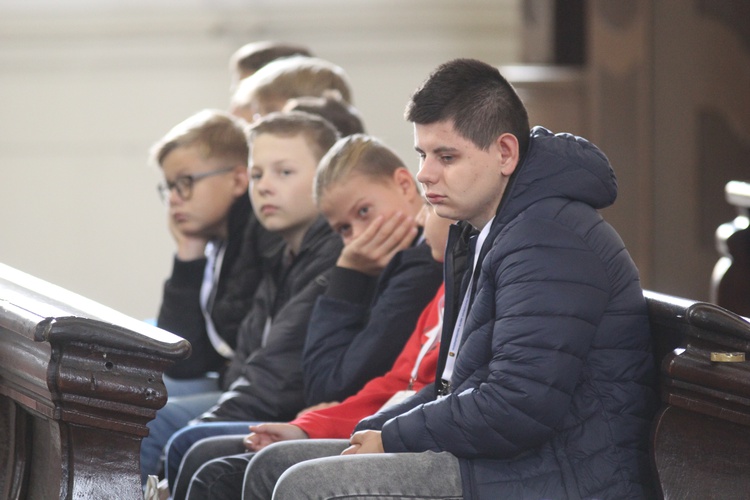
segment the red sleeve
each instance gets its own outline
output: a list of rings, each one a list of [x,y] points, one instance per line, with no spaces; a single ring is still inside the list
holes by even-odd
[[[384,375],[371,380],[357,393],[335,406],[305,413],[290,423],[303,429],[310,438],[348,438],[356,425],[360,420],[375,413],[397,392],[408,388],[411,374],[422,346],[426,340],[426,333],[438,325],[441,315],[439,311],[445,289],[442,284],[436,295],[423,311],[411,336],[389,372]],[[418,391],[425,385],[434,381],[439,349],[435,346],[425,355],[420,364],[417,379],[411,388]]]

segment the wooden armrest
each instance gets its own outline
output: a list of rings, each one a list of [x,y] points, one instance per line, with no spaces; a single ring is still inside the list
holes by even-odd
[[[65,290],[0,264],[0,435],[8,438],[0,440],[0,497],[5,498],[101,498],[140,499],[143,495],[140,483],[140,440],[149,433],[146,425],[166,402],[167,396],[161,374],[172,363],[189,355],[191,346],[185,340]]]

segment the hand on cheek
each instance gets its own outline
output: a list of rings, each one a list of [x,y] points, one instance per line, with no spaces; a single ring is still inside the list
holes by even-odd
[[[190,261],[205,257],[205,251],[208,240],[207,238],[185,234],[177,225],[174,219],[170,216],[168,220],[169,229],[177,246],[176,254],[178,259],[182,261]]]
[[[414,219],[400,212],[397,212],[387,218],[380,216],[374,219],[364,231],[345,246],[337,262],[338,266],[355,270],[375,277],[381,272],[396,253],[410,246],[417,234],[417,227]]]

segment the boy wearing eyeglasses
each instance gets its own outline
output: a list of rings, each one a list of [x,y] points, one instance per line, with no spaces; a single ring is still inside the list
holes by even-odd
[[[279,247],[279,238],[265,230],[254,216],[248,195],[248,147],[242,122],[222,111],[203,110],[178,124],[153,146],[151,152],[152,162],[161,169],[163,180],[158,186],[159,193],[167,208],[168,226],[176,245],[172,274],[165,284],[157,325],[190,341],[193,352],[188,359],[178,362],[166,370],[165,382],[170,397],[218,390],[218,380],[214,373],[222,373],[234,351],[239,324],[249,309],[252,297],[259,282],[264,260],[271,259]]]
[[[324,292],[327,282],[326,273],[334,266],[342,248],[342,241],[321,215],[313,199],[313,180],[318,161],[338,139],[338,133],[329,122],[318,116],[301,112],[272,114],[251,126],[247,140],[251,149],[251,176],[250,193],[255,219],[270,233],[277,235],[283,243],[277,257],[262,268],[263,276],[245,316],[238,329],[236,348],[218,391],[172,397],[148,425],[151,433],[142,441],[141,452],[142,482],[157,471],[161,452],[172,434],[206,411],[221,415],[220,419],[230,420],[238,414],[253,421],[288,421],[306,405],[302,371],[302,351],[312,310],[318,296]],[[215,187],[217,193],[234,192],[229,179],[220,179],[234,175],[230,172],[207,176],[193,183],[192,196],[196,198],[209,181],[228,185]],[[171,200],[177,196],[177,180],[166,177],[175,186],[170,192]],[[212,169],[202,170],[200,174],[221,169],[215,164]]]

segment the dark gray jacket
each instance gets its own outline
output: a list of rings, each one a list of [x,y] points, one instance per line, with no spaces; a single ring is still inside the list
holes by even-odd
[[[302,351],[312,310],[318,296],[325,291],[327,280],[325,274],[334,266],[342,247],[341,238],[331,230],[324,218],[320,217],[305,235],[299,252],[292,260],[287,256],[265,275],[255,296],[252,307],[240,328],[236,352],[223,382],[225,391],[218,405],[202,416],[201,420],[267,421],[285,421],[291,419],[306,406],[301,365]],[[272,322],[264,343],[263,338],[268,318]]]

